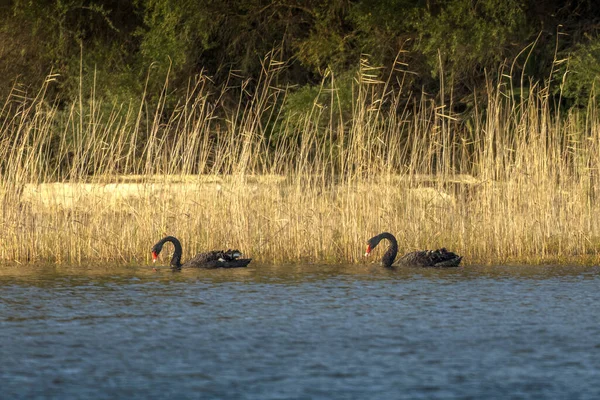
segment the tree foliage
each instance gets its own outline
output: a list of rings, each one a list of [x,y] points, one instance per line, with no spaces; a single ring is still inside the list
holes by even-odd
[[[522,0],[220,0],[11,0],[0,5],[0,71],[5,78],[0,83],[0,94],[5,98],[15,83],[34,88],[50,73],[60,74],[54,94],[58,100],[68,103],[81,88],[80,78],[93,80],[97,93],[116,101],[125,101],[141,95],[150,69],[150,86],[160,88],[168,71],[172,90],[184,89],[189,79],[202,70],[213,76],[216,84],[226,79],[232,69],[245,78],[260,77],[262,58],[274,48],[289,65],[276,84],[299,88],[299,98],[305,98],[327,73],[346,76],[356,69],[362,55],[368,55],[372,62],[390,69],[400,51],[411,78],[406,81],[414,91],[424,90],[433,95],[439,92],[441,81],[459,97],[486,85],[486,79],[497,74],[501,65],[508,65],[515,74],[525,73],[535,80],[544,79],[555,69],[557,59],[571,61],[562,65],[564,98],[588,97],[596,83],[600,64],[598,26],[599,10],[594,1]],[[525,63],[523,49],[528,49]]]

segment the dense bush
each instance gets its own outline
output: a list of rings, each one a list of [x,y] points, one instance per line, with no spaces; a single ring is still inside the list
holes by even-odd
[[[190,80],[201,71],[213,77],[213,85],[218,88],[231,76],[230,71],[249,80],[244,84],[253,85],[261,74],[261,60],[275,48],[279,58],[289,63],[278,77],[277,85],[297,88],[298,94],[288,107],[296,103],[301,110],[313,102],[304,98],[317,91],[326,73],[341,77],[344,82],[356,70],[363,55],[368,55],[370,62],[388,69],[401,67],[406,73],[402,84],[415,91],[438,97],[444,84],[444,94],[460,102],[485,86],[486,80],[500,73],[511,74],[526,84],[548,78],[552,71],[561,73],[557,88],[565,90],[560,95],[572,104],[584,104],[593,91],[600,68],[600,48],[596,23],[600,12],[594,1],[473,0],[303,0],[203,0],[11,0],[0,6],[0,93],[4,100],[13,89],[31,96],[50,73],[56,74],[56,83],[50,87],[52,97],[65,106],[80,93],[95,91],[96,98],[118,103],[140,100],[145,90],[147,101],[160,96],[167,75],[170,90],[184,93]]]

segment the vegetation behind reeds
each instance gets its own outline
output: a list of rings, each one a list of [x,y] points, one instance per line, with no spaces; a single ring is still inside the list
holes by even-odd
[[[81,83],[79,99],[70,106],[46,101],[46,93],[54,83],[51,75],[34,99],[14,89],[4,103],[0,118],[1,227],[0,260],[23,262],[46,261],[76,263],[88,261],[147,262],[152,244],[168,233],[182,239],[185,258],[197,252],[217,248],[238,248],[258,262],[362,262],[366,239],[384,230],[396,234],[402,251],[444,246],[463,255],[466,263],[547,262],[561,261],[592,262],[597,255],[600,233],[597,198],[600,157],[600,133],[595,104],[565,112],[552,102],[549,87],[532,83],[528,91],[515,89],[512,81],[488,83],[485,106],[463,114],[452,113],[452,104],[400,92],[401,71],[386,77],[364,59],[352,85],[351,112],[343,112],[334,75],[326,76],[309,109],[302,113],[285,111],[289,93],[273,84],[284,64],[268,57],[259,80],[250,85],[235,79],[219,93],[206,88],[207,76],[199,76],[191,82],[186,97],[170,98],[168,78],[157,102],[147,102],[147,95],[128,104],[103,104],[91,88]],[[238,106],[222,103],[238,96]],[[166,117],[164,111],[166,103],[175,104]]]

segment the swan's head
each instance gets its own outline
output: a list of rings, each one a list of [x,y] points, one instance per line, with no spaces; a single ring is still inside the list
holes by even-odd
[[[156,262],[160,253],[162,249],[162,245],[155,245],[152,249],[152,256],[153,262]]]
[[[382,233],[371,238],[367,241],[367,248],[365,254],[365,256],[369,256],[374,248],[377,247],[380,242],[385,235],[390,235],[386,233]]]

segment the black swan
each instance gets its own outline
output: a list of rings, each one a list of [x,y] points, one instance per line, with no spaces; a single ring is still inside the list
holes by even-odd
[[[245,267],[250,263],[251,259],[238,259],[243,254],[237,250],[217,251],[212,251],[198,254],[193,258],[189,260],[185,263],[181,264],[182,249],[180,241],[176,238],[172,236],[167,236],[162,239],[153,246],[152,251],[153,262],[156,262],[164,244],[167,242],[173,243],[175,249],[170,264],[173,269],[190,268],[234,268]]]
[[[417,251],[406,254],[400,258],[394,263],[398,250],[398,246],[396,238],[388,232],[384,232],[371,238],[367,242],[367,247],[365,256],[369,256],[371,251],[378,245],[381,240],[386,239],[391,243],[382,258],[381,262],[384,267],[389,268],[396,266],[423,267],[457,267],[463,257],[448,251],[444,248],[433,250]]]

